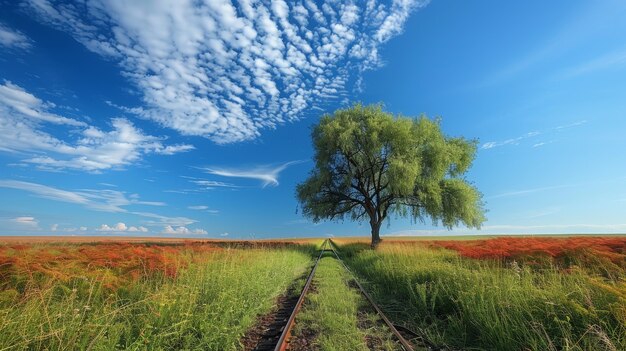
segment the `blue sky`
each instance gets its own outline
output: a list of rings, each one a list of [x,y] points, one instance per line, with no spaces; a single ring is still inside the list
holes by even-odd
[[[427,3],[410,0],[374,1],[206,1],[202,4],[184,1],[136,2],[91,0],[81,3],[41,0],[1,3],[0,21],[0,235],[133,235],[232,238],[254,238],[368,234],[368,226],[350,222],[313,224],[300,216],[293,190],[312,168],[309,130],[322,114],[358,101],[368,103],[383,102],[387,111],[410,116],[441,117],[445,133],[480,139],[476,162],[467,176],[483,192],[489,218],[480,232],[459,228],[449,232],[434,225],[393,218],[382,230],[384,234],[409,235],[555,233],[626,233],[626,88],[626,4],[620,1],[537,1],[515,2],[433,0]]]

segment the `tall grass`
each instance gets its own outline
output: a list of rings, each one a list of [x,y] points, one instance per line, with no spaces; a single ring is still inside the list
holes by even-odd
[[[350,275],[331,253],[325,253],[320,262],[313,281],[314,287],[313,291],[308,293],[304,307],[298,315],[296,320],[295,331],[296,338],[306,336],[314,335],[313,340],[309,340],[314,349],[329,351],[370,351],[368,344],[375,340],[377,350],[397,350],[401,349],[394,343],[392,334],[382,323],[376,314],[368,310],[367,303],[358,290],[349,286]]]
[[[454,347],[487,350],[626,350],[626,272],[622,269],[616,277],[615,265],[610,267],[611,275],[598,274],[598,267],[571,265],[565,268],[547,262],[542,266],[521,264],[517,262],[494,259],[479,260],[461,257],[456,252],[415,243],[384,243],[375,251],[366,249],[365,244],[344,244],[341,248],[350,266],[367,281],[376,298],[395,319],[421,332],[435,343]]]
[[[109,267],[102,269],[86,268],[77,263],[66,262],[62,264],[64,270],[76,269],[61,280],[52,269],[47,275],[39,270],[30,274],[22,269],[19,274],[3,275],[0,297],[0,350],[11,349],[86,350],[138,349],[161,350],[197,349],[210,350],[236,350],[241,348],[239,341],[246,330],[255,323],[256,316],[270,311],[276,297],[285,291],[288,285],[307,270],[312,256],[306,249],[234,249],[210,250],[194,254],[183,249],[179,254],[176,275],[167,274],[168,270],[148,272],[132,279],[109,276],[124,273]],[[10,257],[20,257],[19,253],[13,253]],[[114,286],[110,285],[111,280],[119,283]],[[143,262],[145,267],[150,267],[149,262]]]

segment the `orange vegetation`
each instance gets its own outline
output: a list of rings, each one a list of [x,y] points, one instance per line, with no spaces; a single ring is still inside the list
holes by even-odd
[[[221,249],[217,246],[205,243],[161,244],[137,243],[120,243],[82,244],[38,244],[32,245],[20,244],[0,246],[0,287],[21,277],[44,277],[56,280],[67,281],[74,278],[95,278],[101,280],[106,287],[114,288],[124,281],[137,280],[143,277],[161,274],[165,277],[175,277],[181,269],[192,263],[206,258],[206,253]]]
[[[479,240],[435,241],[428,243],[432,246],[441,247],[456,251],[463,256],[473,258],[520,258],[536,256],[547,256],[553,258],[561,258],[575,254],[586,253],[601,258],[607,259],[618,265],[626,265],[626,237],[568,237],[564,238],[552,237],[502,237],[493,239]]]
[[[223,247],[236,248],[259,248],[292,246],[297,244],[292,242],[278,241],[198,241],[180,240],[176,242],[134,242],[124,241],[120,242],[104,241],[87,243],[79,242],[63,242],[55,241],[28,243],[19,241],[7,242],[0,246],[0,290],[18,285],[22,282],[49,284],[59,281],[68,282],[72,280],[95,280],[101,282],[104,287],[115,289],[130,281],[135,281],[148,277],[174,278],[185,268],[191,264],[211,259],[211,253],[223,250]]]

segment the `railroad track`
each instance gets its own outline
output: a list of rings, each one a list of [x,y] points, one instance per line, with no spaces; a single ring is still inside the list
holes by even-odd
[[[287,304],[277,312],[276,317],[273,327],[259,343],[254,351],[283,351],[288,349],[291,331],[298,313],[310,288],[316,270],[324,252],[331,251],[335,257],[352,276],[353,281],[355,282],[362,294],[377,313],[386,326],[388,327],[405,351],[415,351],[410,342],[404,337],[400,331],[415,338],[417,334],[405,328],[394,325],[385,315],[372,298],[358,281],[353,273],[339,256],[334,247],[334,245],[330,239],[326,239],[320,248],[320,252],[301,292],[295,304]],[[427,350],[433,350],[427,346],[423,348]]]

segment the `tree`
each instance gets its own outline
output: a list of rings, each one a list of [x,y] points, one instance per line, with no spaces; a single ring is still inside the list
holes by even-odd
[[[408,217],[423,223],[430,218],[435,225],[440,222],[449,229],[461,223],[468,227],[480,228],[485,219],[481,193],[463,177],[475,158],[477,141],[445,136],[442,132],[439,120],[432,121],[423,115],[417,118],[395,117],[382,109],[381,105],[364,106],[357,104],[351,108],[338,110],[332,115],[324,115],[312,131],[315,166],[307,180],[297,186],[296,192],[304,215],[316,222],[324,219],[341,220],[347,217],[357,221],[369,220],[371,228],[371,242],[373,249],[380,241],[380,228],[384,220],[391,214],[401,217]]]

